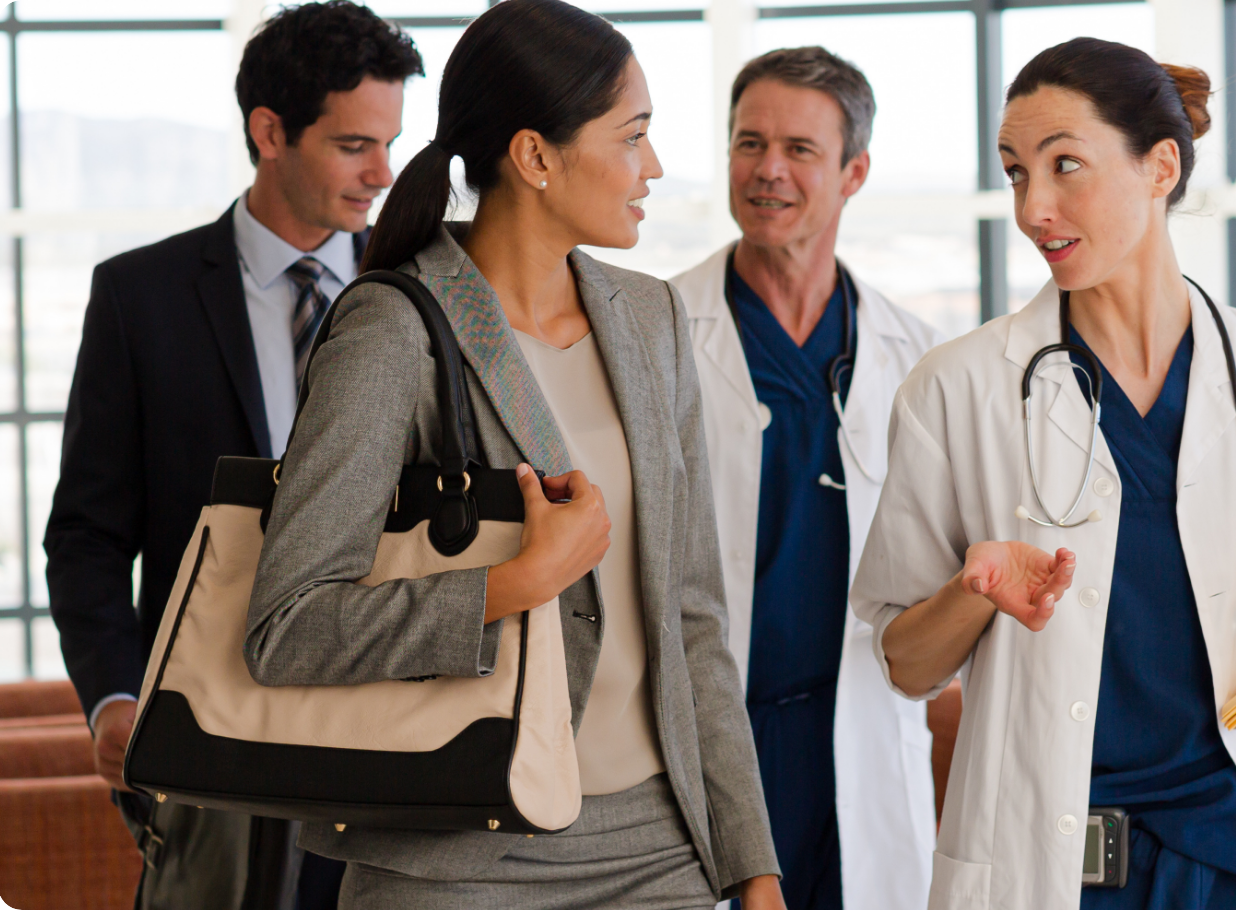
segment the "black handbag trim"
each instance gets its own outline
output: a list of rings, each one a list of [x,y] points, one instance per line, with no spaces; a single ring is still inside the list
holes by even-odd
[[[198,553],[173,625],[151,690],[152,694],[136,723],[131,736],[132,743],[136,744],[142,732],[152,704],[154,700],[153,696],[158,694],[167,664],[203,562],[209,538],[210,525],[204,525]],[[122,778],[128,786],[133,787],[130,777],[130,762],[135,750],[129,747],[126,752],[122,773]]]
[[[522,708],[522,700],[526,671],[529,629],[528,612],[520,613],[521,629],[519,664],[513,714],[513,726],[506,771],[503,777],[506,790],[507,803],[525,825],[532,826],[518,809],[510,789],[510,778],[518,740],[519,724]]]
[[[506,782],[506,749],[514,740],[514,719],[494,718],[478,719],[438,750],[414,753],[249,742],[203,732],[182,693],[161,690],[154,698],[147,728],[152,742],[169,745],[165,750],[146,749],[132,772],[144,790],[161,793],[190,804],[275,817],[385,828],[418,829],[492,830],[489,820],[499,820],[499,832],[519,834],[555,833],[531,824],[513,807]],[[365,790],[370,793],[380,781],[384,802],[364,801]],[[309,801],[295,791],[310,788],[320,796]],[[163,781],[194,781],[194,788],[188,789]],[[469,785],[467,789],[443,787],[452,780]],[[268,773],[255,780],[258,768]]]
[[[303,799],[303,792],[315,792],[315,801],[411,807],[421,804],[495,805],[507,802],[506,788],[498,785],[505,774],[507,744],[511,741],[512,719],[493,717],[476,720],[436,751],[402,752],[256,742],[211,734],[201,728],[184,694],[165,689],[152,697],[147,727],[151,740],[132,770],[144,789],[164,792],[163,785],[191,781],[199,791],[253,798]],[[382,802],[372,801],[374,792],[381,792]]]
[[[273,471],[279,464],[278,460],[227,456],[219,459],[214,476],[211,498],[211,505],[233,505],[262,509],[270,502],[276,488]],[[403,466],[396,495],[392,497],[384,530],[393,534],[408,531],[420,523],[433,518],[444,494],[437,489],[439,473],[436,465],[419,464]],[[469,497],[475,504],[478,520],[520,522],[524,521],[524,503],[513,470],[482,467],[473,467],[469,472]]]

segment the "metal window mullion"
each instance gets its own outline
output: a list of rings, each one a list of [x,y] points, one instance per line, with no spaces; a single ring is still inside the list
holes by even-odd
[[[978,180],[980,190],[1001,189],[1003,171],[998,153],[997,138],[1002,106],[1002,51],[1001,12],[999,0],[976,0],[974,13],[976,21]],[[1007,278],[1007,221],[1003,219],[981,219],[978,224],[980,321],[985,322],[1007,312],[1008,291]]]
[[[31,595],[32,583],[30,572],[29,465],[26,429],[29,417],[26,404],[23,255],[23,238],[13,237],[14,305],[14,342],[16,381],[16,409],[13,422],[17,428],[19,495],[19,538],[22,561],[22,601],[20,611],[23,628],[25,675],[33,677],[33,647],[32,624],[34,612]],[[11,203],[12,209],[20,209],[22,204],[20,114],[18,100],[18,30],[15,26],[15,4],[10,7],[8,24],[9,54],[10,154]]]
[[[1225,0],[1223,12],[1224,42],[1224,97],[1226,109],[1226,170],[1229,181],[1236,181],[1236,92],[1232,89],[1236,75],[1236,0]],[[1228,218],[1227,223],[1228,270],[1229,304],[1236,302],[1236,218]]]

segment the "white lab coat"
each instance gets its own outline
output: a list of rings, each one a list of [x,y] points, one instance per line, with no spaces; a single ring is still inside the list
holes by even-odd
[[[1019,539],[1051,552],[1065,545],[1077,554],[1074,580],[1044,631],[1033,633],[1005,614],[997,614],[962,670],[965,702],[934,863],[930,910],[1074,910],[1079,906],[1094,727],[1106,617],[1121,507],[1120,477],[1105,442],[1100,437],[1092,476],[1076,515],[1100,510],[1102,520],[1071,529],[1044,528],[1014,517],[1019,504],[1039,515],[1026,460],[1020,386],[1024,370],[1036,350],[1060,340],[1057,288],[1050,282],[1027,307],[934,350],[914,370],[897,395],[890,432],[890,469],[851,594],[853,608],[875,627],[875,653],[889,676],[880,643],[885,628],[904,608],[928,598],[961,568],[969,543]],[[1202,296],[1190,287],[1194,346],[1178,472],[1178,525],[1214,679],[1216,713],[1236,686],[1236,415],[1220,336]],[[1033,391],[1035,456],[1045,501],[1059,515],[1073,502],[1084,474],[1092,415],[1065,353],[1049,357],[1060,365],[1036,380]],[[1220,727],[1224,744],[1236,756],[1236,734]],[[1234,311],[1220,307],[1230,333],[1236,335]]]
[[[847,612],[836,704],[834,750],[844,905],[847,910],[921,910],[925,907],[935,835],[934,790],[930,761],[931,741],[923,705],[897,698],[887,689],[870,654],[871,627]],[[767,409],[758,403],[738,333],[724,296],[724,276],[728,247],[671,281],[681,291],[688,318],[703,397],[704,417],[730,621],[729,643],[745,686],[750,646],[763,428],[769,418]],[[926,350],[943,339],[939,333],[855,279],[858,294],[856,363],[844,413],[846,427],[863,463],[878,478],[885,474],[887,462],[887,422],[896,388]],[[880,486],[864,478],[839,434],[850,527],[851,579],[877,502]]]

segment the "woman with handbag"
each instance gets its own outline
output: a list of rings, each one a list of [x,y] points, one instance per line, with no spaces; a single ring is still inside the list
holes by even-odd
[[[306,848],[349,862],[340,904],[343,908],[608,907],[706,908],[724,897],[741,897],[747,910],[783,908],[755,755],[734,661],[725,647],[725,615],[696,375],[678,294],[663,281],[597,263],[576,249],[581,244],[628,249],[636,243],[648,181],[662,172],[645,135],[652,110],[644,77],[627,41],[604,20],[556,0],[508,0],[480,16],[463,35],[444,71],[436,137],[400,175],[373,233],[364,269],[397,269],[424,282],[449,318],[464,358],[469,417],[488,467],[517,469],[525,514],[518,555],[494,565],[366,585],[392,501],[404,466],[438,459],[443,437],[426,325],[403,292],[369,284],[342,297],[306,378],[308,397],[284,462],[251,601],[245,655],[254,679],[266,686],[349,686],[388,680],[487,676],[498,663],[503,624],[558,597],[582,798],[578,820],[562,834],[532,837],[493,831],[432,831],[306,823],[300,840]],[[456,155],[480,201],[472,224],[444,223]]]

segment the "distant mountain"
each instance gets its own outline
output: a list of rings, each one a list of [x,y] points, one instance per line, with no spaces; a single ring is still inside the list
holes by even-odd
[[[169,121],[149,119],[130,121],[97,120],[55,111],[24,111],[21,116],[23,205],[28,208],[53,210],[214,207],[221,208],[231,201],[228,185],[229,137],[228,133]],[[7,171],[8,146],[4,143],[0,163]]]

